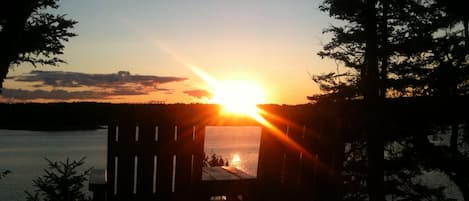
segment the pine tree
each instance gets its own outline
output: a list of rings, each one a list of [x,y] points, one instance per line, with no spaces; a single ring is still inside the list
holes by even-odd
[[[467,14],[458,10],[462,5],[461,1],[452,1],[378,0],[374,1],[368,0],[325,0],[320,9],[335,18],[347,22],[343,25],[331,27],[325,30],[333,36],[330,42],[324,46],[324,50],[318,53],[321,57],[333,59],[342,63],[347,70],[341,74],[332,73],[312,77],[327,94],[309,97],[313,100],[331,100],[335,101],[355,99],[363,99],[368,106],[364,112],[368,113],[367,128],[364,133],[367,138],[363,139],[368,149],[358,153],[363,154],[357,162],[350,161],[345,173],[350,184],[360,184],[367,183],[370,200],[384,200],[384,194],[398,196],[409,200],[424,199],[442,199],[441,189],[426,189],[409,179],[421,173],[422,164],[426,164],[425,168],[442,171],[449,175],[459,174],[453,179],[469,178],[455,165],[447,165],[444,161],[467,161],[457,150],[449,154],[428,142],[428,138],[433,132],[411,132],[388,139],[384,139],[376,133],[391,132],[382,123],[379,112],[380,106],[380,99],[416,96],[448,97],[468,94],[469,74],[467,45],[467,27],[464,20],[467,19]],[[397,159],[381,158],[388,145],[398,142],[411,146],[401,147]],[[459,141],[459,124],[455,122],[451,131],[452,147],[457,147]],[[427,151],[435,153],[441,163],[429,163],[424,153],[417,158],[411,153],[423,153]],[[407,168],[407,175],[387,167],[391,163],[400,164]],[[380,193],[379,177],[386,174],[385,193]],[[460,181],[460,189],[464,194],[468,181]],[[404,183],[410,189],[397,191]],[[455,24],[462,23],[464,30],[460,31]],[[364,166],[371,166],[366,174],[362,172]],[[352,191],[356,198],[364,195]],[[432,193],[434,197],[424,197],[425,193]],[[410,158],[416,159],[409,163],[403,163]],[[410,148],[419,144],[419,149]],[[387,164],[383,173],[382,164]],[[468,167],[465,162],[460,166]],[[368,179],[367,182],[356,178]],[[437,125],[425,125],[432,128]],[[360,164],[367,160],[367,164]]]
[[[35,189],[33,192],[25,191],[27,201],[86,201],[91,200],[83,191],[84,186],[91,169],[80,171],[85,162],[85,158],[75,161],[76,160],[71,161],[68,157],[65,161],[56,162],[45,159],[48,163],[48,168],[44,170],[44,175],[33,180],[33,186]]]

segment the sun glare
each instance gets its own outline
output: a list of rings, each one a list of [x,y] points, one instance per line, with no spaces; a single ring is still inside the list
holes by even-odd
[[[234,154],[231,161],[232,166],[239,168],[241,163],[240,155],[238,154]]]
[[[241,81],[227,81],[218,83],[218,85],[213,87],[215,88],[212,101],[223,106],[224,111],[232,113],[246,114],[251,115],[257,113],[257,105],[265,102],[264,92],[260,86],[252,82],[239,80]]]
[[[284,120],[276,116],[258,108],[257,105],[265,102],[265,94],[262,88],[254,82],[250,81],[224,81],[222,82],[215,79],[208,74],[194,66],[188,66],[193,72],[206,82],[211,89],[212,97],[212,102],[223,106],[224,111],[232,113],[244,114],[248,115],[254,119],[269,131],[268,133],[281,140],[288,146],[300,152],[305,159],[317,161],[317,159],[307,150],[286,135],[284,130],[280,129],[263,117],[267,115],[281,121]],[[238,166],[241,162],[240,154],[234,154],[231,161],[232,166]]]
[[[217,104],[222,105],[224,112],[240,114],[245,114],[254,117],[258,115],[258,110],[257,105],[260,104],[265,103],[265,93],[263,89],[260,85],[250,80],[234,80],[220,81],[215,79],[206,73],[194,66],[189,66],[190,69],[207,83],[211,89],[212,97],[211,102]]]

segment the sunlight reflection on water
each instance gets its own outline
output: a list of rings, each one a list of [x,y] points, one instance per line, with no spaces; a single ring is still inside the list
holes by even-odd
[[[254,126],[211,126],[206,128],[204,152],[209,156],[215,154],[222,157],[224,161],[229,161],[230,165],[238,168],[252,175],[256,176],[257,174],[261,128],[262,127]]]

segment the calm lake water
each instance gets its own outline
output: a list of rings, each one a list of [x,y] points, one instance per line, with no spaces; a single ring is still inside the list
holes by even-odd
[[[68,157],[73,160],[78,160],[86,156],[86,167],[92,167],[103,170],[106,166],[106,149],[107,129],[99,129],[101,130],[79,131],[33,131],[11,130],[0,130],[0,170],[10,170],[13,172],[0,181],[0,201],[18,201],[25,200],[25,195],[24,190],[32,190],[32,180],[37,177],[43,175],[43,169],[47,167],[47,163],[44,158],[52,160],[64,160]],[[257,170],[257,164],[260,135],[260,128],[256,127],[207,127],[206,134],[205,151],[208,155],[213,153],[226,159],[232,164],[255,176]],[[233,164],[233,155],[239,156],[239,161]]]
[[[106,142],[107,130],[103,129],[102,130],[82,131],[59,131],[53,132],[31,131],[7,130],[0,130],[0,169],[3,170],[7,169],[13,172],[0,181],[0,200],[5,201],[10,201],[25,200],[25,195],[24,190],[32,190],[32,179],[37,177],[43,175],[43,169],[47,167],[47,163],[44,158],[52,160],[64,160],[68,157],[73,160],[78,160],[86,156],[86,167],[105,168],[106,164]]]

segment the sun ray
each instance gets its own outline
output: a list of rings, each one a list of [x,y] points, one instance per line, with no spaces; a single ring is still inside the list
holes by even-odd
[[[213,96],[211,102],[222,106],[225,112],[231,113],[242,114],[250,116],[256,115],[258,111],[257,104],[261,104],[265,102],[265,98],[264,91],[258,84],[252,81],[246,80],[228,80],[220,81],[215,79],[205,72],[194,66],[188,66],[194,73],[207,83],[210,88],[211,92]]]
[[[301,153],[303,158],[306,160],[312,161],[316,164],[318,168],[329,174],[334,174],[334,172],[315,157],[313,153],[310,152],[292,139],[283,131],[267,120],[265,117],[287,124],[290,122],[267,112],[257,107],[258,104],[262,104],[265,100],[263,94],[263,90],[257,85],[248,81],[219,81],[212,77],[207,73],[194,66],[188,66],[192,71],[208,84],[212,91],[213,95],[212,99],[213,103],[220,104],[225,112],[246,115],[253,119],[269,131],[267,133],[280,140],[291,149]],[[289,125],[294,127],[298,125]]]

